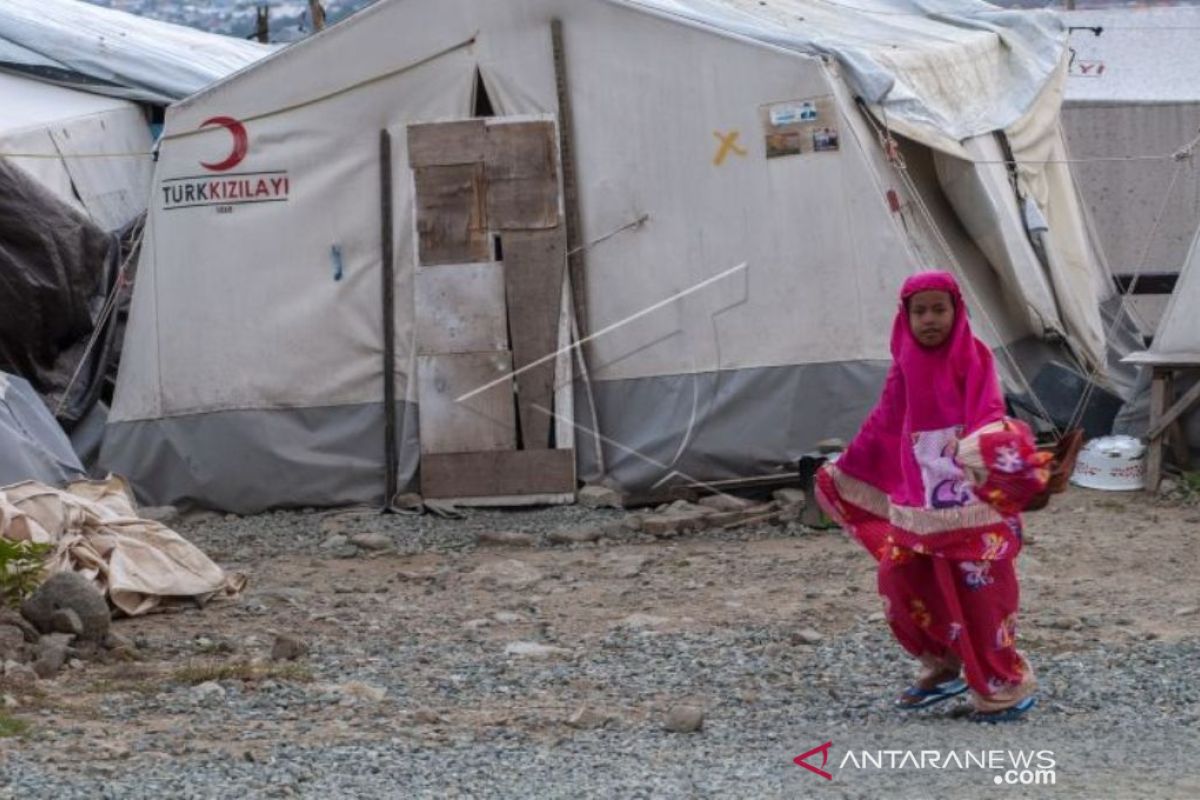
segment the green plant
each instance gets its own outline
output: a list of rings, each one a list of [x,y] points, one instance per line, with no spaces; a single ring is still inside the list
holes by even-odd
[[[52,550],[51,545],[27,541],[13,541],[0,536],[0,606],[15,606],[32,593],[42,582],[45,558]]]
[[[0,738],[19,736],[27,732],[29,727],[28,723],[22,720],[14,718],[0,712]]]

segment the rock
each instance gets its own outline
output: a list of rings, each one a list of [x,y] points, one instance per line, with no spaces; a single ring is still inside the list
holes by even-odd
[[[791,506],[803,509],[807,503],[807,498],[805,494],[802,490],[794,488],[783,488],[775,491],[772,495],[773,499],[785,506]]]
[[[192,687],[189,693],[190,698],[194,704],[199,705],[211,706],[223,703],[226,698],[226,690],[218,683],[214,681],[208,681]]]
[[[507,611],[498,611],[493,614],[494,621],[504,624],[510,624],[519,623],[524,621],[524,617],[518,613]]]
[[[472,576],[483,583],[501,588],[514,589],[527,589],[542,580],[542,573],[534,567],[522,561],[514,559],[502,559],[488,562],[481,565],[473,571]]]
[[[623,500],[620,494],[606,487],[593,485],[584,487],[577,492],[577,500],[581,505],[592,508],[608,507],[618,509],[623,508]]]
[[[443,722],[443,718],[437,711],[430,709],[420,709],[413,713],[413,720],[422,724],[438,724]]]
[[[417,493],[404,493],[396,496],[393,500],[391,504],[393,508],[401,510],[414,511],[420,513],[424,513],[424,504],[423,497]]]
[[[1045,627],[1057,630],[1076,630],[1080,628],[1082,623],[1079,619],[1068,617],[1058,617],[1045,623]]]
[[[1175,493],[1178,489],[1178,485],[1176,481],[1170,478],[1163,478],[1160,482],[1158,493],[1161,495],[1170,495]]]
[[[666,618],[638,612],[629,615],[621,620],[618,624],[619,627],[637,628],[637,629],[657,627],[670,621]]]
[[[577,544],[595,541],[601,538],[602,534],[601,530],[594,528],[580,528],[582,529],[560,530],[552,532],[547,536],[551,542],[559,544]]]
[[[376,703],[381,702],[385,697],[387,692],[386,688],[373,686],[359,681],[350,681],[338,687],[338,691],[343,695],[343,700],[350,702],[361,700]]]
[[[791,639],[792,644],[812,645],[821,642],[823,638],[822,634],[811,628],[806,628],[792,634]]]
[[[278,634],[275,639],[272,647],[271,658],[276,661],[288,661],[297,659],[309,653],[309,645],[300,638],[290,634]]]
[[[33,687],[38,679],[38,675],[30,666],[12,661],[5,661],[4,666],[4,677],[6,685],[11,688],[19,689]]]
[[[667,715],[663,726],[665,730],[678,733],[692,733],[700,731],[703,727],[704,715],[702,710],[694,706],[682,705],[671,708]]]
[[[531,547],[536,545],[536,538],[531,534],[519,532],[501,531],[486,531],[478,534],[477,539],[478,544],[489,544],[502,546],[525,547]]]
[[[46,633],[54,631],[54,614],[61,609],[71,609],[78,615],[81,625],[83,638],[99,641],[107,634],[111,620],[108,606],[104,596],[89,580],[74,572],[59,572],[47,579],[21,606],[21,614],[41,632]]]
[[[155,506],[142,507],[137,510],[139,518],[158,522],[166,526],[168,526],[180,519],[180,514],[177,508],[171,505]]]
[[[658,538],[667,538],[683,532],[700,530],[707,526],[706,515],[694,515],[690,516],[671,514],[657,514],[644,517],[642,521],[642,531]]]
[[[39,642],[38,655],[32,666],[38,677],[42,679],[49,679],[55,677],[62,669],[67,660],[68,652],[67,646],[57,642],[46,645]]]
[[[626,530],[634,532],[642,531],[643,527],[643,520],[642,516],[635,514],[630,514],[623,518],[620,523],[621,527]]]
[[[594,729],[604,727],[612,718],[610,715],[586,706],[581,706],[578,710],[571,715],[566,721],[567,725],[573,728],[584,730]]]
[[[648,557],[641,555],[634,554],[628,555],[614,555],[609,557],[613,564],[615,576],[621,578],[631,578],[639,576],[650,561]]]
[[[0,663],[7,660],[22,661],[26,660],[27,644],[25,635],[22,629],[14,625],[0,624]]]
[[[366,550],[377,551],[382,551],[392,549],[394,545],[393,540],[388,536],[383,534],[366,532],[354,534],[348,537],[350,543]]]
[[[751,502],[728,494],[723,493],[704,497],[699,500],[698,504],[703,507],[720,512],[730,512],[743,510],[751,506]]]
[[[885,620],[885,616],[883,612],[874,612],[867,617],[868,621],[874,623],[882,622]]]
[[[505,655],[535,658],[546,658],[571,655],[571,651],[565,648],[533,642],[520,641],[509,643],[505,648]]]
[[[321,544],[319,548],[329,550],[343,548],[349,544],[349,540],[346,536],[338,533],[328,536]]]
[[[476,619],[469,620],[463,623],[463,627],[468,630],[477,630],[481,628],[489,626],[491,624],[492,620],[485,618],[478,618]]]
[[[54,612],[51,617],[52,632],[63,633],[70,634],[74,636],[82,636],[83,632],[83,624],[77,612],[73,609],[67,608],[63,608]]]
[[[1187,606],[1176,609],[1174,613],[1175,617],[1183,617],[1195,615],[1200,612],[1200,606]]]

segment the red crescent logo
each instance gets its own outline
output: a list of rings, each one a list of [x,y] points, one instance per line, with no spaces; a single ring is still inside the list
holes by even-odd
[[[233,146],[231,152],[224,160],[215,163],[201,162],[201,166],[212,171],[226,171],[235,167],[245,158],[248,150],[248,135],[243,123],[230,117],[218,116],[206,120],[198,127],[202,129],[211,126],[222,126],[229,131],[233,139]]]

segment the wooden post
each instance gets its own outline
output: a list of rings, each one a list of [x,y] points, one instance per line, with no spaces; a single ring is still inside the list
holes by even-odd
[[[325,12],[320,0],[308,0],[313,29],[314,33],[322,31],[325,27]]]
[[[551,22],[552,44],[557,93],[559,125],[559,142],[562,173],[568,257],[568,268],[573,296],[573,307],[576,323],[585,336],[589,330],[586,312],[586,287],[584,277],[584,253],[582,248],[581,220],[579,210],[571,103],[566,67],[566,61],[561,20],[556,19]]]
[[[384,439],[385,453],[385,485],[384,508],[390,508],[398,490],[398,459],[396,425],[395,340],[394,260],[393,247],[392,143],[388,129],[380,131],[381,207],[382,292],[383,364],[383,379],[385,423]]]
[[[259,43],[269,43],[269,17],[270,5],[265,3],[256,6],[256,30],[255,37]]]
[[[1153,367],[1149,411],[1149,426],[1150,434],[1147,448],[1146,491],[1153,493],[1157,492],[1162,475],[1163,437],[1165,432],[1160,425],[1166,410],[1167,385],[1170,367]]]

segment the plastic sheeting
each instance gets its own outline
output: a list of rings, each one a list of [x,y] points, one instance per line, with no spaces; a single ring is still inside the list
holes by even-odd
[[[84,470],[66,435],[28,382],[18,377],[0,371],[0,486],[31,480],[53,485],[59,485],[83,476]]]
[[[818,0],[627,0],[632,4],[706,24],[752,39],[799,52],[827,55],[837,60],[854,91],[883,115],[903,125],[915,139],[941,141],[951,150],[956,141],[1008,127],[1028,110],[1059,64],[1066,36],[1065,27],[1050,11],[1006,10],[977,0],[857,0],[847,3]]]
[[[273,52],[277,47],[216,35],[74,0],[5,0],[0,5],[0,69],[37,76],[42,79],[106,95],[164,105],[191,94]]]
[[[23,375],[41,392],[61,391],[69,378],[71,366],[63,363],[62,356],[71,345],[88,336],[93,328],[92,299],[104,293],[103,270],[111,245],[110,237],[77,212],[59,202],[36,181],[6,160],[0,160],[0,363],[0,369]]]

